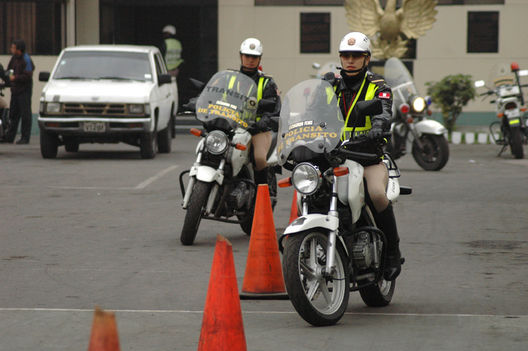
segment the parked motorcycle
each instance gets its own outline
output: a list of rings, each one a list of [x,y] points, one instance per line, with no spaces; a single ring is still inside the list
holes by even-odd
[[[431,98],[419,96],[411,75],[401,60],[395,58],[391,58],[386,61],[384,68],[384,76],[393,93],[393,120],[391,126],[392,137],[391,142],[387,144],[386,150],[396,159],[405,155],[408,149],[412,149],[412,155],[419,166],[428,171],[437,171],[442,169],[448,161],[449,155],[449,149],[448,142],[445,137],[446,129],[441,123],[426,118],[431,112],[428,107],[431,103]]]
[[[191,169],[180,173],[180,182],[183,198],[182,205],[186,212],[180,239],[183,245],[192,245],[195,238],[202,218],[238,224],[248,236],[251,232],[256,189],[253,166],[250,157],[251,135],[248,129],[252,128],[256,121],[257,112],[269,110],[273,107],[270,102],[263,99],[257,103],[257,87],[254,81],[239,71],[226,71],[217,72],[204,87],[196,102],[195,110],[197,119],[203,123],[204,130],[191,129],[191,133],[202,138],[196,148],[196,160]],[[268,156],[269,172],[268,181],[272,202],[276,200],[276,178],[273,165],[277,165],[277,158],[275,154],[276,132]],[[189,178],[187,188],[184,187],[183,176],[188,173]]]
[[[291,302],[302,318],[314,326],[334,325],[342,317],[347,307],[350,291],[358,291],[367,306],[385,306],[390,303],[395,289],[395,280],[385,281],[383,276],[386,254],[386,236],[376,225],[371,207],[367,204],[363,176],[363,167],[356,161],[363,159],[371,160],[379,157],[374,154],[352,151],[363,143],[364,139],[339,143],[344,122],[333,88],[326,80],[311,79],[297,84],[287,94],[281,108],[279,134],[279,163],[292,172],[291,177],[278,182],[280,187],[294,186],[297,192],[298,208],[302,210],[301,215],[286,228],[279,241],[279,247],[283,254],[283,269],[286,288]],[[390,179],[387,194],[391,201],[396,201],[399,194],[410,193],[412,189],[399,186],[399,170],[388,154],[384,161],[389,170]],[[372,100],[357,103],[359,114],[372,115],[381,113],[382,109],[380,100]]]
[[[525,104],[522,87],[528,87],[528,84],[520,84],[520,76],[528,76],[528,70],[520,70],[518,64],[514,62],[509,66],[505,64],[496,65],[492,70],[490,81],[494,84],[494,88],[487,88],[483,80],[479,80],[474,83],[476,88],[484,87],[488,90],[479,96],[495,95],[495,99],[489,102],[495,104],[497,116],[502,120],[492,122],[489,127],[490,133],[495,143],[502,146],[498,156],[509,146],[514,157],[521,160],[524,156],[523,144],[526,144],[528,135],[528,117],[524,114],[527,110],[523,105]],[[495,135],[499,135],[498,139]]]

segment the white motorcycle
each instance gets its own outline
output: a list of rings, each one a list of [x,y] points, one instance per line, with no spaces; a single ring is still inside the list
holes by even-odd
[[[522,87],[527,87],[528,84],[520,84],[520,77],[524,76],[528,76],[528,70],[519,70],[518,63],[513,63],[509,66],[503,63],[494,66],[491,71],[490,80],[494,84],[494,88],[486,87],[487,91],[479,95],[484,96],[494,95],[495,99],[489,102],[495,104],[497,116],[502,120],[492,122],[489,127],[490,134],[496,144],[503,145],[498,155],[500,156],[509,145],[514,157],[521,160],[524,156],[523,144],[526,144],[528,135],[528,119],[524,113],[526,110]],[[475,82],[475,88],[485,87],[485,83],[482,79]]]
[[[298,208],[302,210],[301,215],[286,228],[279,241],[283,257],[283,269],[286,288],[291,302],[301,317],[314,326],[332,325],[339,321],[347,307],[350,291],[358,291],[367,306],[385,306],[390,303],[395,289],[395,280],[387,281],[383,278],[387,244],[385,234],[377,228],[371,208],[368,204],[363,175],[363,168],[356,160],[374,160],[378,155],[352,151],[357,142],[345,142],[338,146],[344,121],[332,86],[326,80],[311,79],[298,84],[289,91],[282,106],[279,133],[279,163],[292,171],[291,177],[278,182],[280,187],[293,186],[297,192]],[[401,193],[411,194],[411,189],[399,186],[399,171],[388,154],[385,160],[390,178],[386,194],[393,203]],[[381,113],[382,108],[379,99],[356,103],[360,114],[373,115]]]
[[[419,166],[428,171],[437,171],[443,168],[448,161],[449,155],[448,141],[445,137],[446,129],[442,124],[434,120],[427,119],[426,115],[430,115],[431,111],[427,108],[431,103],[431,98],[419,96],[411,75],[403,63],[398,58],[390,58],[385,62],[384,77],[389,86],[391,86],[393,94],[393,121],[391,125],[392,138],[386,149],[396,160],[406,154],[407,149],[412,149],[412,155]]]
[[[257,105],[257,87],[254,81],[239,71],[225,71],[217,72],[205,86],[197,100],[195,110],[197,119],[203,123],[205,130],[191,129],[191,133],[202,138],[196,148],[196,160],[190,170],[180,173],[180,184],[183,196],[182,205],[186,212],[180,238],[183,245],[193,245],[202,218],[238,224],[248,236],[251,232],[256,189],[253,166],[250,158],[251,135],[248,129],[256,122],[257,110],[265,110],[270,107],[270,102],[263,99]],[[277,165],[275,147],[277,138],[275,134],[268,158],[269,169],[268,180],[272,202],[276,197],[276,179],[273,165]],[[185,190],[183,177],[186,173],[190,177]]]

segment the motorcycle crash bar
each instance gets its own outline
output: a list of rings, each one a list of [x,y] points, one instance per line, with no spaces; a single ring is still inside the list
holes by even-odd
[[[346,175],[350,172],[349,171],[348,167],[343,166],[341,167],[336,167],[331,170],[331,172],[325,172],[324,176],[325,175],[334,175],[337,177],[344,176],[342,175]],[[290,177],[279,180],[277,183],[279,187],[283,188],[287,187],[292,186],[292,184],[291,177]]]

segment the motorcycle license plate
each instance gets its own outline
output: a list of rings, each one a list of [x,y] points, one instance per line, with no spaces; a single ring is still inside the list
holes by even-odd
[[[505,111],[505,115],[509,118],[518,117],[520,116],[520,112],[519,108],[514,108],[516,109],[507,110]]]
[[[83,125],[83,131],[86,132],[91,132],[100,133],[105,132],[106,128],[106,124],[103,122],[84,122]]]

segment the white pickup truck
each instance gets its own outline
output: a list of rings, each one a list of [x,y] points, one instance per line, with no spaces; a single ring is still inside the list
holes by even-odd
[[[178,105],[178,94],[175,78],[169,75],[164,61],[158,48],[151,46],[107,45],[69,47],[63,50],[51,72],[40,72],[38,80],[47,82],[41,94],[38,122],[40,130],[40,141],[42,158],[56,158],[59,146],[64,145],[67,152],[78,152],[80,143],[114,143],[121,142],[140,147],[141,157],[147,159],[155,157],[156,152],[170,153],[174,120]]]

